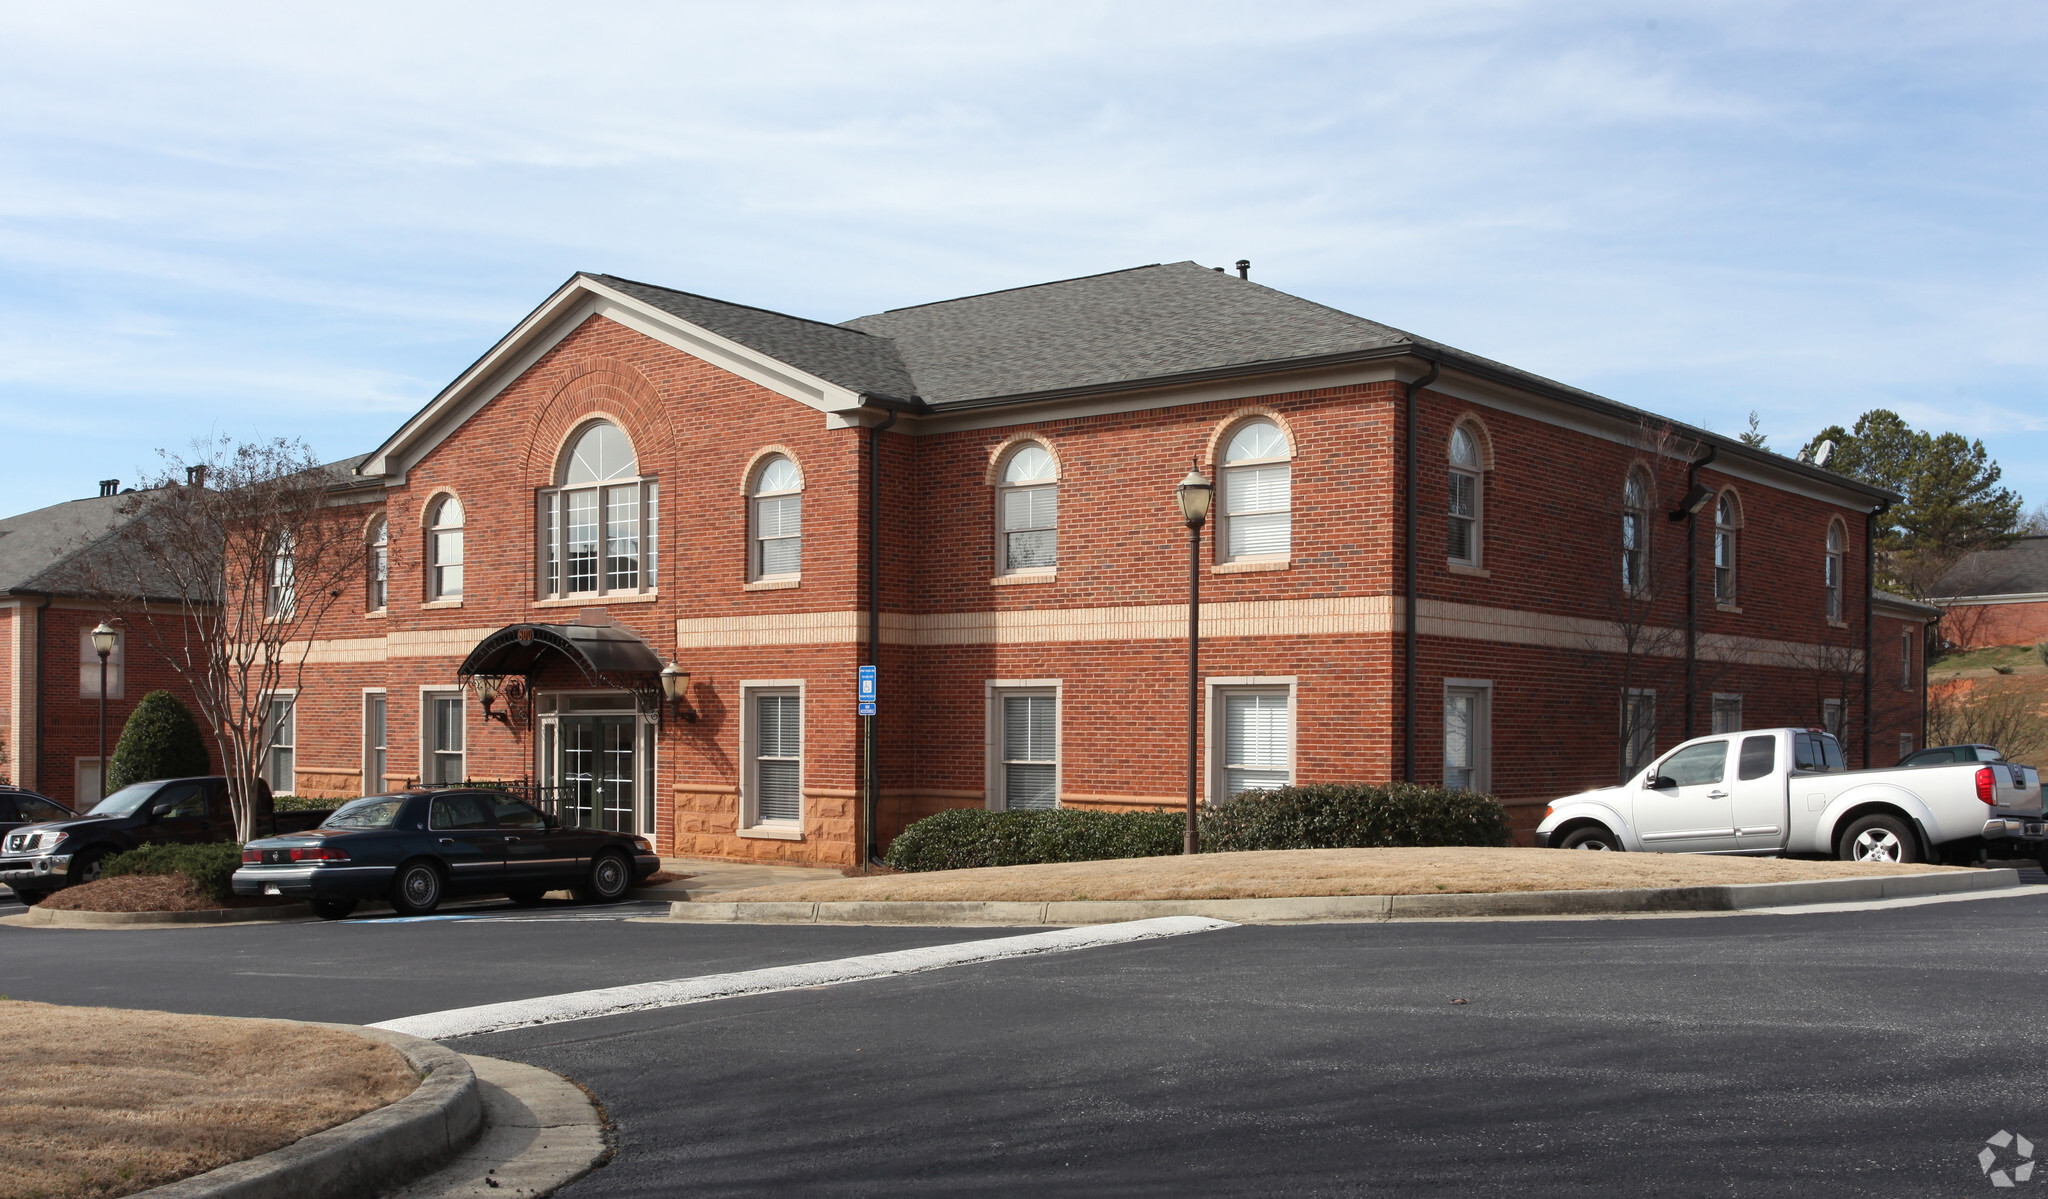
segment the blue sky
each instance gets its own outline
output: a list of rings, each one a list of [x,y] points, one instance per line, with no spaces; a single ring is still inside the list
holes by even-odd
[[[1732,433],[1755,408],[1777,448],[1876,405],[1984,439],[2030,507],[2048,499],[2048,293],[2044,293],[2048,8],[2016,4],[966,4],[483,5],[0,4],[0,443],[8,447],[0,507],[9,513],[91,493],[99,477],[131,478],[199,435],[300,436],[328,458],[368,450],[576,269],[604,271],[831,321],[921,301],[1159,261],[1251,259],[1259,281],[1685,420]]]

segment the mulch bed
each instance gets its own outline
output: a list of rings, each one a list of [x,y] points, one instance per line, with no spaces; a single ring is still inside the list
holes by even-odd
[[[175,912],[275,906],[304,902],[287,897],[236,897],[224,903],[203,891],[185,875],[122,875],[60,890],[43,899],[37,906],[55,910],[102,912]]]

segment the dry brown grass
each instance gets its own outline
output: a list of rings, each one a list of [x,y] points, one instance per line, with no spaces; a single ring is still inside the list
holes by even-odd
[[[95,1199],[129,1194],[278,1148],[406,1096],[419,1081],[395,1049],[349,1033],[285,1022],[62,1006],[0,1000],[0,1073],[9,1083],[0,1093],[0,1197],[10,1199]]]
[[[1518,848],[1417,848],[1304,850],[1228,853],[898,874],[753,888],[717,894],[716,901],[962,900],[1040,902],[1044,901],[1242,898],[1646,888],[1769,882],[1926,872],[1950,867],[1662,854],[1572,852]]]

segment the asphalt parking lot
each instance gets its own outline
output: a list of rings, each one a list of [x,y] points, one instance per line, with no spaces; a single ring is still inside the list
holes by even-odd
[[[1006,1194],[1551,1195],[1954,1195],[1992,1192],[1976,1155],[2001,1129],[2048,1142],[2038,1027],[2048,889],[2040,895],[1823,915],[1249,927],[545,1026],[454,1041],[457,1048],[541,1064],[590,1086],[619,1125],[619,1156],[562,1196]],[[500,918],[120,932],[0,929],[15,998],[364,1022],[445,1007],[996,936],[1020,930],[700,926],[601,920]]]

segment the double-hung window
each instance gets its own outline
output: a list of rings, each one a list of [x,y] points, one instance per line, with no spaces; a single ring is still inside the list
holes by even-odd
[[[1490,708],[1491,686],[1483,681],[1446,680],[1444,718],[1444,783],[1445,787],[1485,791],[1490,789]]]
[[[1632,776],[1656,756],[1656,699],[1654,690],[1630,688],[1622,695],[1621,710],[1622,771],[1624,777]]]
[[[751,489],[750,506],[750,553],[749,578],[755,581],[792,580],[800,577],[802,558],[802,476],[793,460],[778,454],[765,459],[757,468]]]
[[[363,735],[363,794],[370,795],[382,793],[386,789],[387,745],[387,696],[381,692],[369,692],[364,694]]]
[[[79,679],[79,695],[81,699],[97,699],[100,695],[101,663],[92,641],[91,630],[80,630]],[[108,699],[122,699],[125,695],[124,672],[125,633],[117,630],[112,649],[106,661],[106,686]]]
[[[273,695],[267,699],[264,727],[265,741],[264,776],[274,795],[292,795],[295,789],[295,696]]]
[[[1737,529],[1741,521],[1737,499],[1733,491],[1724,491],[1716,501],[1713,540],[1713,577],[1714,597],[1717,603],[1727,605],[1736,603]]]
[[[998,502],[1000,517],[1000,560],[1003,573],[1053,570],[1057,564],[1058,488],[1056,466],[1050,453],[1041,445],[1027,442],[1009,454],[1003,464]]]
[[[389,536],[387,519],[380,516],[373,521],[366,542],[365,567],[366,591],[366,610],[372,613],[386,609],[388,597]]]
[[[289,532],[280,534],[272,554],[265,598],[266,614],[272,620],[289,620],[294,615],[296,599],[295,588],[295,546]]]
[[[464,712],[464,699],[460,693],[428,693],[425,698],[424,724],[427,735],[423,739],[427,752],[423,768],[431,782],[438,784],[462,783],[466,779]]]
[[[1831,622],[1840,623],[1844,620],[1843,591],[1843,576],[1845,537],[1842,524],[1838,522],[1831,522],[1827,530],[1824,575],[1826,619]]]
[[[1482,465],[1476,439],[1468,427],[1462,425],[1453,430],[1449,448],[1447,556],[1452,563],[1478,567],[1480,559],[1480,537],[1482,505]]]
[[[764,687],[745,689],[745,717],[748,722],[744,785],[745,826],[800,828],[802,818],[803,740],[803,707],[801,691],[797,688]]]
[[[1229,686],[1216,689],[1218,762],[1211,776],[1218,785],[1214,797],[1220,801],[1248,791],[1269,790],[1289,786],[1293,779],[1293,699],[1291,686]]]
[[[1049,809],[1058,806],[1060,771],[1058,694],[1056,686],[1020,685],[991,688],[992,807],[1001,810]]]
[[[1742,730],[1743,714],[1743,697],[1738,694],[1716,693],[1712,701],[1712,733],[1718,734],[1738,732]]]
[[[557,473],[558,485],[539,492],[537,520],[540,565],[538,587],[542,599],[652,593],[658,586],[659,489],[655,479],[641,474],[634,449],[622,430],[607,421],[596,421],[584,427],[572,441]]]
[[[429,601],[458,600],[463,596],[464,532],[465,514],[461,502],[452,494],[435,500],[429,514],[427,539],[428,573],[428,597]]]
[[[1621,553],[1621,581],[1624,591],[1630,595],[1646,594],[1649,586],[1648,570],[1650,485],[1646,474],[1640,470],[1632,470],[1627,477],[1624,489],[1620,531]]]
[[[1221,473],[1223,558],[1227,561],[1285,560],[1291,552],[1291,451],[1283,431],[1272,420],[1258,419],[1245,422],[1234,431],[1225,448]]]

